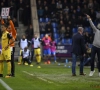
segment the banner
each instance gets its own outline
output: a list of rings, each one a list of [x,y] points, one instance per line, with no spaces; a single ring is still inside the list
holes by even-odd
[[[59,57],[71,57],[72,53],[71,55],[72,49],[72,45],[57,45],[56,52],[56,56]]]
[[[9,17],[10,8],[2,8],[1,13],[2,18],[7,18],[8,15]]]

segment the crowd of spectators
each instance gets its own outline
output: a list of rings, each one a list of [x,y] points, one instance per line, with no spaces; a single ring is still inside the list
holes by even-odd
[[[16,20],[20,19],[18,20],[21,22],[26,26],[30,24],[31,22],[31,13],[30,4],[30,0],[0,0],[0,12],[1,14],[1,9],[4,7],[10,7],[10,15],[11,17],[14,21],[16,24]],[[17,24],[16,26],[18,26]]]
[[[86,18],[85,14],[89,14],[90,15],[92,19],[95,24],[95,25],[99,23],[100,23],[100,4],[99,6],[100,0],[36,0],[37,2],[37,11],[39,19],[40,20],[42,18],[47,18],[51,19],[47,22],[40,22],[40,32],[41,34],[50,33],[48,34],[52,35],[54,34],[53,29],[52,23],[54,22],[58,24],[57,27],[57,33],[61,35],[62,36],[67,39],[67,38],[71,38],[73,34],[73,28],[77,28],[79,26],[85,27],[84,28],[86,32],[84,32],[85,42],[88,43],[92,43],[93,38],[93,34],[92,29],[91,29],[87,19]],[[88,32],[87,29],[90,29],[91,32]]]

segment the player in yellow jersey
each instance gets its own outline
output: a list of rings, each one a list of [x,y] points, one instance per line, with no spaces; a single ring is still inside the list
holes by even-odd
[[[3,61],[6,60],[7,62],[7,75],[4,77],[7,78],[11,77],[11,51],[10,46],[13,42],[14,43],[15,40],[14,40],[12,36],[9,32],[8,33],[6,29],[7,29],[5,24],[2,24],[1,27],[2,33],[1,42],[2,50],[0,56],[0,77],[3,77]],[[12,40],[12,42],[8,42],[11,40]]]

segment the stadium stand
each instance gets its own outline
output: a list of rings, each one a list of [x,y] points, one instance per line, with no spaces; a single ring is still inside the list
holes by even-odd
[[[64,34],[62,38],[62,44],[72,44],[71,38],[73,34],[75,34],[77,32],[77,28],[78,26],[82,26],[84,27],[84,38],[86,38],[87,35],[85,35],[86,34],[85,32],[87,32],[89,36],[89,40],[85,43],[90,43],[91,41],[91,37],[93,40],[93,34],[92,30],[89,26],[89,24],[84,14],[86,13],[90,15],[91,16],[93,21],[95,24],[96,26],[99,22],[100,24],[100,16],[99,18],[100,11],[99,0],[37,0],[37,10],[39,19],[40,27],[42,22],[44,25],[43,27],[45,28],[45,24],[46,26],[48,22],[51,22],[51,24],[53,28],[53,33],[51,30],[52,35],[56,40],[56,42],[58,42],[57,38],[61,37],[60,33],[62,32],[61,29],[63,27],[65,27]],[[48,33],[45,29],[42,33],[40,28],[40,32],[42,38],[46,32],[47,33]],[[67,30],[67,27],[71,28],[69,29],[71,30]],[[70,33],[70,35],[68,38],[68,33]]]

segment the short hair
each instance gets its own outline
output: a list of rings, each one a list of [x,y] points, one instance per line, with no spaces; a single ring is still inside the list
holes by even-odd
[[[83,27],[78,27],[78,31],[84,30]]]

